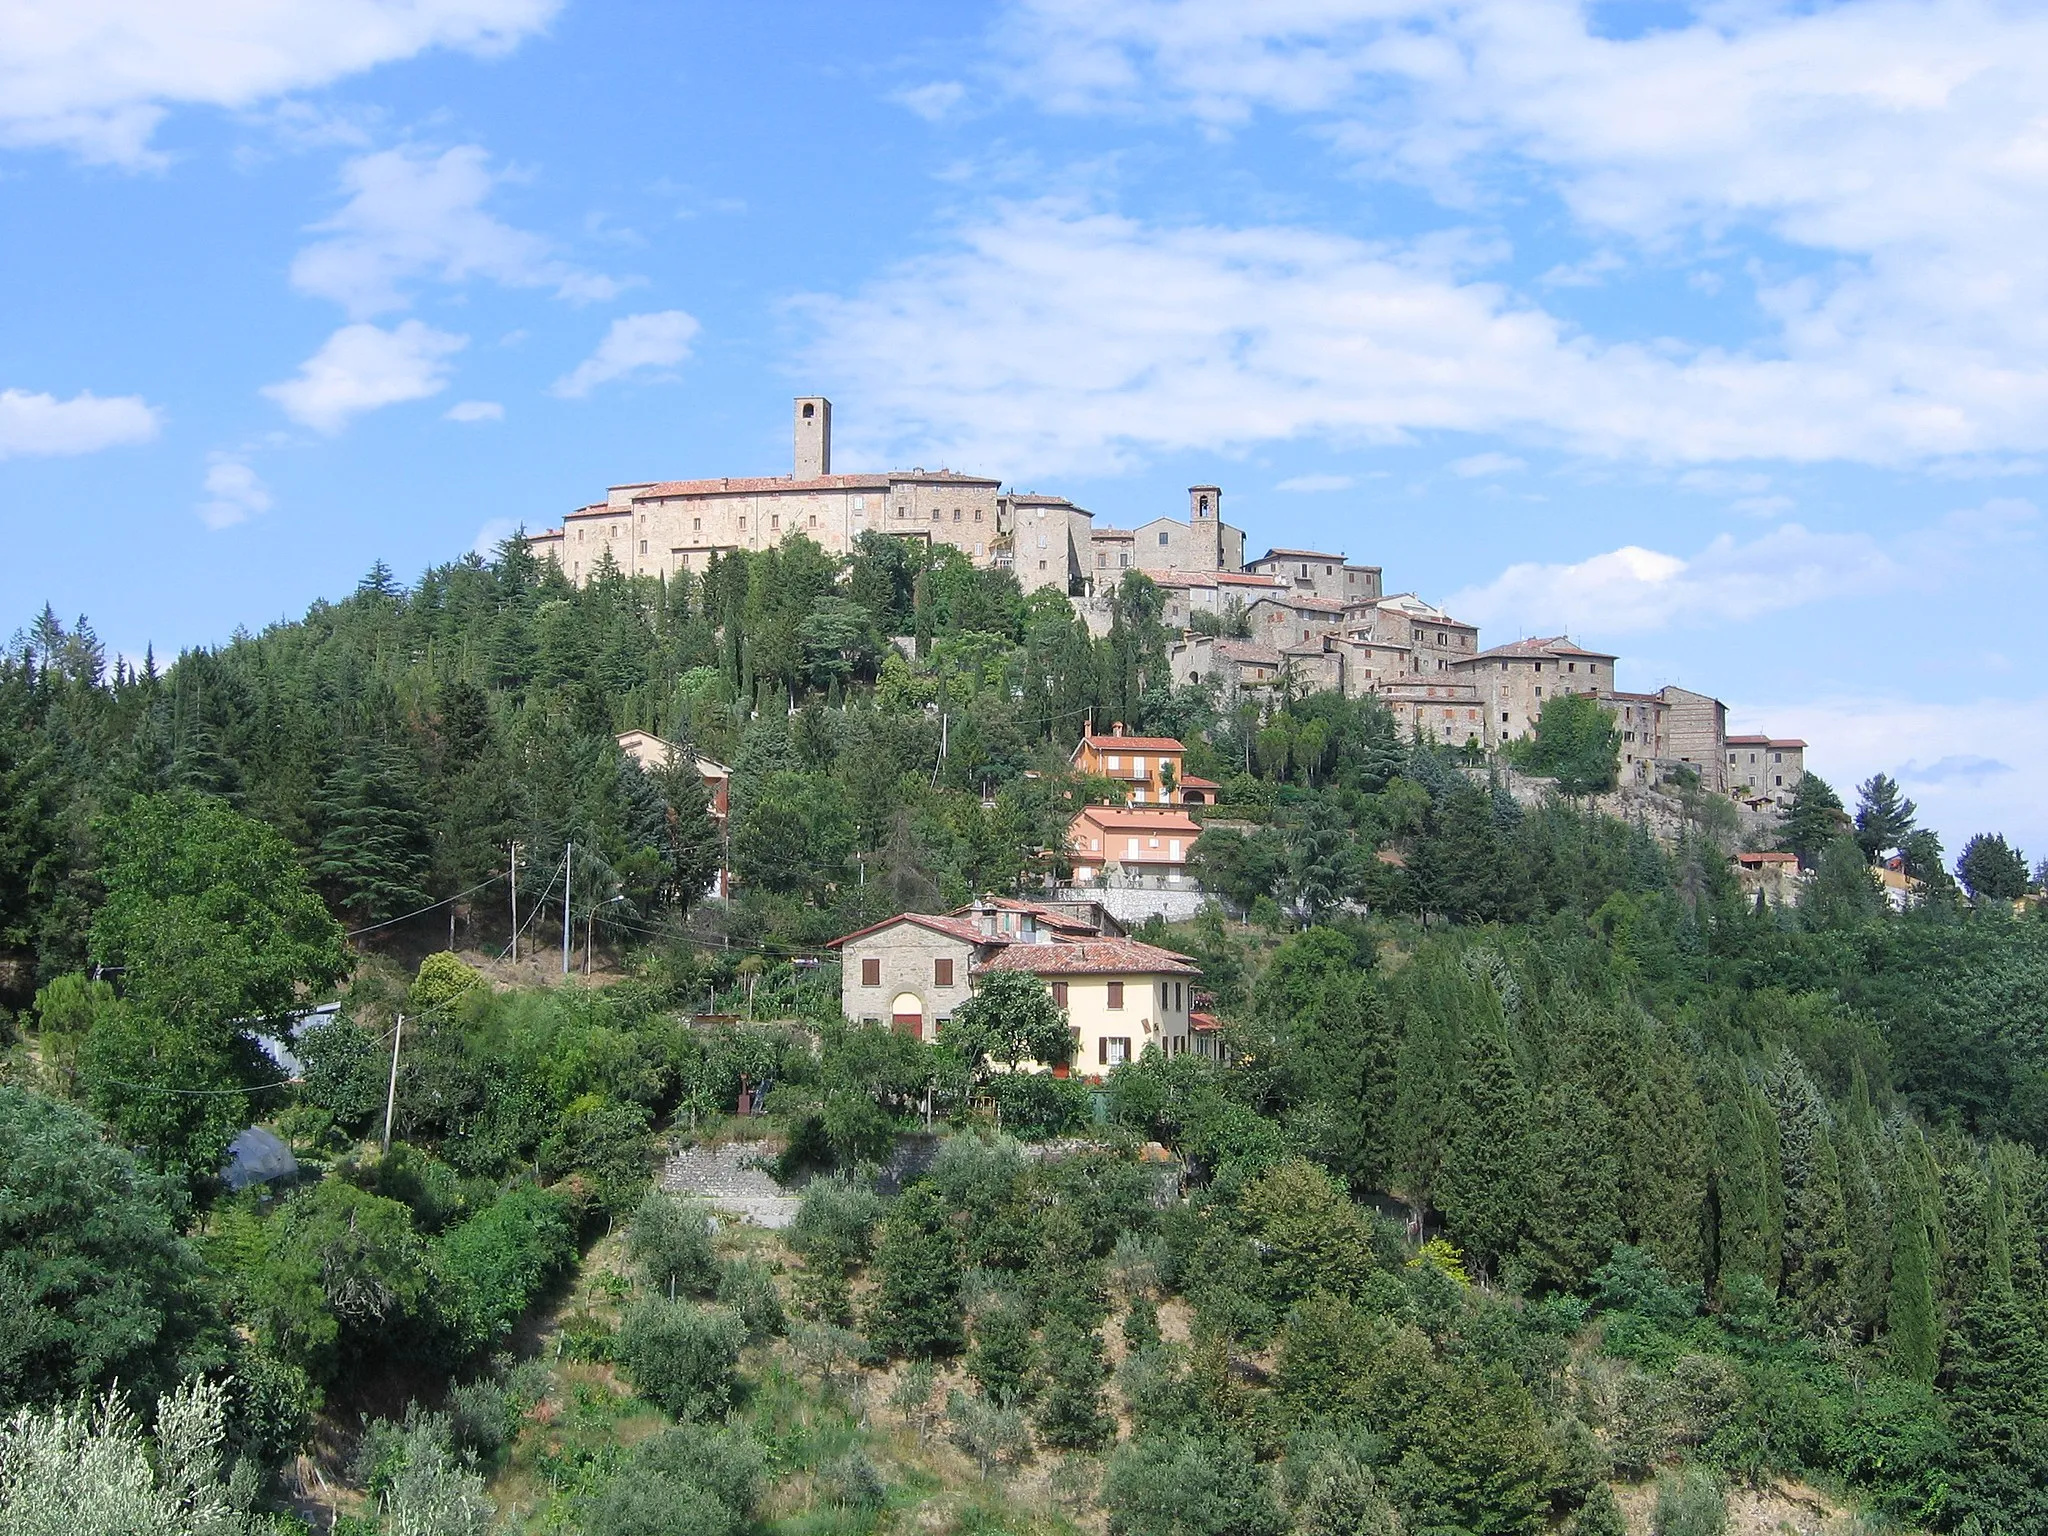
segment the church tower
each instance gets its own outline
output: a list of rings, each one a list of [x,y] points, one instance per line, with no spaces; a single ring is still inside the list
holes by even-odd
[[[794,404],[794,477],[798,480],[814,479],[831,474],[831,402],[823,397],[799,397]]]
[[[1220,508],[1221,488],[1214,485],[1197,485],[1189,488],[1190,502],[1190,526],[1194,547],[1209,557],[1212,563],[1206,569],[1217,571],[1229,569],[1221,528]]]

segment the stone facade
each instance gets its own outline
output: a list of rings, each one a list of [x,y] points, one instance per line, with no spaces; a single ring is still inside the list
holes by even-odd
[[[1460,661],[1454,670],[1477,689],[1484,702],[1488,745],[1502,745],[1531,733],[1545,700],[1563,694],[1590,694],[1603,698],[1613,692],[1615,656],[1583,649],[1564,636],[1520,641],[1481,652]]]
[[[1772,738],[1761,735],[1733,735],[1724,740],[1729,795],[1753,804],[1770,803],[1781,809],[1789,807],[1804,772],[1803,754],[1807,744],[1802,740]]]
[[[842,1012],[850,1020],[886,1024],[899,1032],[928,1041],[936,1039],[938,1029],[972,993],[972,968],[992,952],[994,942],[979,931],[977,923],[964,919],[905,914],[851,934],[836,942],[842,958]]]
[[[1013,571],[1026,594],[1049,586],[1069,595],[1086,590],[1086,566],[1093,530],[1093,514],[1062,497],[1018,492],[998,497],[998,536],[993,564]]]
[[[1382,594],[1380,567],[1350,563],[1343,554],[1307,550],[1272,548],[1245,567],[1249,572],[1284,579],[1296,592],[1344,603],[1376,601]]]
[[[1726,706],[1719,699],[1669,684],[1657,693],[1664,707],[1664,732],[1667,763],[1690,767],[1699,773],[1702,788],[1721,795],[1729,792],[1726,756]]]

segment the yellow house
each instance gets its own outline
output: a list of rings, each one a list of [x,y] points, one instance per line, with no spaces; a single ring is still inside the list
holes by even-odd
[[[1202,973],[1189,957],[1126,938],[1093,938],[1006,946],[975,969],[977,978],[999,970],[1022,970],[1038,976],[1049,986],[1055,1002],[1067,1012],[1074,1043],[1071,1071],[1078,1076],[1100,1077],[1152,1046],[1173,1057],[1193,1048],[1190,1015],[1195,1009],[1194,988]]]

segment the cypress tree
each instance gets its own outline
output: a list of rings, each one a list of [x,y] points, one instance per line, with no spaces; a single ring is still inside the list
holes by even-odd
[[[1848,1232],[1838,1160],[1834,1150],[1827,1108],[1811,1079],[1789,1051],[1782,1051],[1768,1087],[1778,1119],[1781,1174],[1785,1192],[1785,1237],[1780,1269],[1780,1293],[1799,1304],[1804,1314],[1815,1323],[1839,1325],[1848,1319]]]
[[[1715,1244],[1713,1260],[1716,1283],[1725,1292],[1733,1277],[1747,1275],[1768,1281],[1776,1279],[1777,1266],[1772,1231],[1772,1185],[1777,1170],[1767,1144],[1762,1109],[1752,1089],[1732,1064],[1723,1067],[1712,1115],[1714,1151],[1708,1191]]]
[[[1594,1269],[1605,1263],[1621,1236],[1616,1167],[1609,1115],[1588,1085],[1574,1077],[1548,1084],[1537,1099],[1526,1144],[1526,1226],[1520,1250],[1535,1279],[1561,1289],[1577,1289]]]
[[[2034,1531],[2048,1529],[2048,1345],[2007,1284],[1995,1279],[1981,1288],[1961,1319],[1957,1332],[1950,1392],[1950,1426],[1957,1443],[1955,1478],[1944,1515],[1959,1526],[1974,1516],[1983,1530]]]
[[[1467,1045],[1467,1061],[1444,1153],[1438,1203],[1466,1251],[1491,1267],[1513,1250],[1525,1207],[1523,1158],[1527,1124],[1526,1095],[1511,1054],[1505,1025],[1497,1017],[1476,1030]]]
[[[1626,1105],[1624,1227],[1632,1241],[1656,1255],[1662,1267],[1680,1283],[1704,1280],[1703,1219],[1712,1164],[1707,1110],[1691,1064],[1675,1040],[1661,1028],[1650,1031],[1637,1093]]]
[[[1887,1345],[1896,1370],[1914,1380],[1931,1385],[1939,1363],[1940,1327],[1932,1280],[1932,1259],[1922,1201],[1910,1187],[1895,1193],[1891,1249],[1889,1298],[1886,1317]]]

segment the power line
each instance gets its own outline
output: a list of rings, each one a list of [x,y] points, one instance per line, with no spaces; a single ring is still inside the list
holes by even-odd
[[[344,931],[344,937],[354,937],[403,922],[452,903],[507,878],[505,874],[499,873],[472,887],[409,913],[359,928]]]

